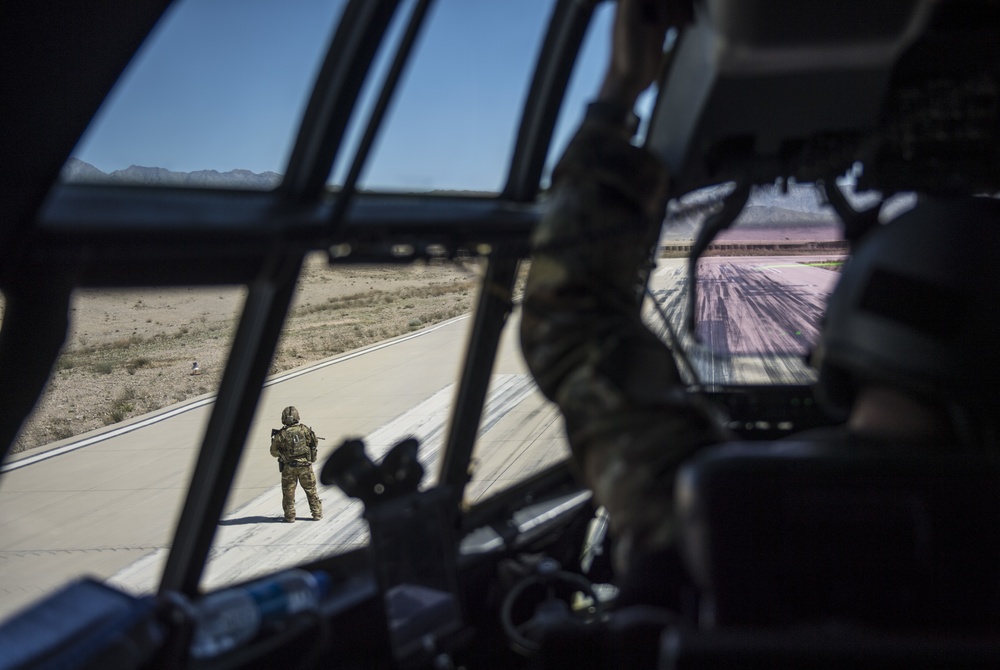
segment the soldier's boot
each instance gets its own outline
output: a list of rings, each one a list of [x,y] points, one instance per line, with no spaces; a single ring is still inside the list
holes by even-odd
[[[322,519],[322,502],[317,493],[311,496],[308,496],[310,508],[313,520],[318,520]]]
[[[295,521],[295,517],[284,517],[284,522],[289,523],[294,523]]]

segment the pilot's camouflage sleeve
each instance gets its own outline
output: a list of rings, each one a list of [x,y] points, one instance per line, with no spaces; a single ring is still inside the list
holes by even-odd
[[[724,438],[722,431],[686,392],[670,350],[641,322],[640,311],[643,289],[662,221],[668,182],[665,168],[651,153],[630,144],[625,134],[593,121],[585,121],[555,170],[547,208],[533,237],[534,251],[522,306],[521,342],[525,359],[542,392],[560,407],[578,474],[609,513],[615,545],[615,567],[622,571],[640,554],[663,548],[672,542],[672,478],[679,463],[699,447]]]

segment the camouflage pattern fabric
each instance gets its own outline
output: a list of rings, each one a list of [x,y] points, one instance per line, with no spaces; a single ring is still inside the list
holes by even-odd
[[[283,514],[286,519],[294,519],[296,515],[295,496],[297,483],[301,486],[307,497],[311,513],[314,518],[320,518],[322,514],[322,503],[318,495],[316,480],[312,464],[304,466],[294,466],[286,465],[281,473],[282,501]]]
[[[316,461],[318,440],[311,428],[299,423],[284,427],[272,437],[270,452],[271,456],[278,458],[284,463],[281,475],[283,513],[286,520],[294,520],[296,515],[295,504],[296,484],[300,484],[307,497],[313,518],[322,517],[322,504],[317,491],[316,480],[312,465]]]
[[[630,144],[624,132],[589,119],[583,124],[555,170],[547,209],[533,237],[534,252],[522,307],[521,342],[526,362],[543,393],[561,408],[577,474],[609,513],[614,548],[613,562],[616,570],[625,573],[634,558],[670,545],[673,539],[673,478],[678,465],[700,447],[727,438],[697,398],[687,395],[670,349],[643,324],[640,315],[643,292],[663,218],[668,182],[666,170],[652,154]]]

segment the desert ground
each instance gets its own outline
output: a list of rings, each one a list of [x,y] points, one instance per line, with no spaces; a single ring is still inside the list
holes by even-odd
[[[13,446],[15,452],[36,448],[217,390],[245,296],[243,287],[226,288],[159,288],[144,290],[79,290],[72,303],[70,331],[45,393]],[[307,258],[278,350],[269,370],[274,374],[416,330],[472,310],[480,274],[477,261],[445,261],[426,264],[329,266],[324,253]],[[728,231],[719,241],[746,240],[773,242],[836,239],[795,227],[778,227],[773,230]],[[190,374],[196,362],[200,374]]]
[[[221,288],[159,288],[144,290],[79,290],[73,299],[69,334],[45,393],[18,437],[15,452],[39,447],[211,392],[218,388],[245,295],[244,287]],[[366,265],[330,267],[321,253],[307,259],[270,373],[274,374],[415,330],[472,310],[479,269],[474,261],[391,266]],[[191,374],[197,362],[199,374]]]

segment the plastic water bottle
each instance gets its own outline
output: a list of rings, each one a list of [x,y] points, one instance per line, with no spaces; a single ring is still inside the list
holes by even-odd
[[[251,640],[259,631],[267,626],[299,612],[316,611],[330,584],[327,573],[293,569],[243,586],[210,594],[194,605],[194,629],[190,652],[193,658],[211,658],[227,652]]]

